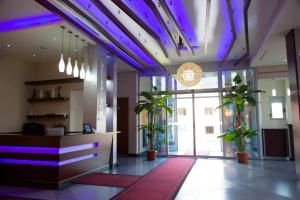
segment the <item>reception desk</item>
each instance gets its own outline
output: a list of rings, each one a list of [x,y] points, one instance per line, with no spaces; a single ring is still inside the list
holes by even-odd
[[[2,183],[21,183],[54,187],[59,187],[64,183],[78,176],[100,168],[107,167],[113,164],[113,139],[114,133],[99,133],[95,134],[85,134],[65,136],[33,136],[4,134],[0,134],[0,179]]]

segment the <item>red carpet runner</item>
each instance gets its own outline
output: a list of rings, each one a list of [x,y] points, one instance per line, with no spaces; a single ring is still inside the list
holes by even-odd
[[[99,173],[96,173],[81,177],[75,180],[74,183],[81,184],[96,185],[101,186],[120,187],[124,187],[124,188],[128,187],[142,177],[140,176],[125,175],[117,174],[111,174]]]
[[[158,167],[153,170],[141,178],[129,187],[123,191],[113,198],[113,200],[170,200],[174,198],[186,177],[193,165],[196,159],[190,158],[170,158]]]

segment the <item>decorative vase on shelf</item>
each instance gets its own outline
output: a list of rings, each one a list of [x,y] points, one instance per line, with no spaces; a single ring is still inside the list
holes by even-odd
[[[40,99],[44,98],[44,93],[43,89],[40,89],[39,92],[39,97]]]
[[[51,98],[55,98],[55,88],[52,88],[51,91]]]

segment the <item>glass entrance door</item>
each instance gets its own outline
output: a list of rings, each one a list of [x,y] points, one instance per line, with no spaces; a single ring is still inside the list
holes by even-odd
[[[168,114],[168,127],[169,125],[168,132],[168,155],[194,155],[193,130],[193,113],[192,98],[192,94],[177,94],[172,96],[174,97],[167,100],[168,106],[171,106],[173,109],[173,114]]]
[[[195,104],[195,133],[196,155],[199,156],[223,156],[223,144],[221,140],[217,137],[222,134],[221,124],[222,125],[220,110],[216,109],[220,104],[220,100],[219,93],[196,93],[194,98]]]
[[[177,94],[172,96],[174,97],[168,100],[168,105],[173,108],[174,113],[168,115],[168,155],[180,155],[203,156],[223,156],[223,143],[217,136],[222,134],[221,125],[221,117],[220,110],[214,110],[220,103],[219,93],[198,93],[194,94]]]

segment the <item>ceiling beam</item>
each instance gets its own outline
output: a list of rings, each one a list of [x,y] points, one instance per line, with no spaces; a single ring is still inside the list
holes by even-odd
[[[210,15],[211,5],[211,0],[207,0],[206,3],[207,1],[206,6],[206,12],[205,25],[205,29],[204,44],[204,53],[206,56],[207,52],[208,46],[209,28]]]
[[[149,56],[159,67],[162,71],[162,72],[166,73],[167,71],[165,67],[156,59],[142,43],[129,31],[127,27],[122,24],[105,6],[100,0],[91,0],[98,9],[104,14],[128,37],[141,49],[143,50],[145,54]]]
[[[181,37],[184,41],[184,42],[187,46],[188,50],[194,54],[194,52],[191,46],[191,45],[187,39],[185,35],[182,31],[174,16],[166,3],[165,0],[159,0],[159,2],[163,9],[165,13],[166,13],[170,20],[172,20],[175,25],[175,27]]]
[[[231,1],[230,0],[226,0],[226,3],[229,16],[230,20],[231,31],[232,33],[232,37],[229,48],[228,49],[221,63],[221,67],[222,67],[224,63],[227,59],[231,51],[236,40],[236,33],[234,21],[232,8],[231,3]]]
[[[71,17],[66,14],[50,3],[50,2],[42,0],[34,0],[50,11],[56,14],[61,17],[67,21],[72,25],[82,31],[89,37],[99,45],[118,57],[130,66],[134,68],[139,72],[143,74],[149,73],[149,71],[145,69],[141,69],[137,67],[132,65],[132,63],[131,63],[116,52],[109,46],[104,42],[101,40],[96,36],[92,34],[81,24],[75,20]]]
[[[157,9],[154,3],[150,0],[144,0],[144,2],[149,8],[153,13],[158,21],[161,27],[162,27],[169,37],[174,46],[175,46],[176,50],[176,54],[180,57],[181,55],[177,42],[175,41],[172,35],[172,34],[168,28],[168,27],[164,20]]]
[[[109,33],[107,32],[105,28],[101,26],[92,18],[76,6],[68,0],[61,0],[61,1],[73,10],[80,15],[86,20],[94,26],[97,30],[98,31],[114,44],[117,47],[138,63],[142,65],[144,67],[149,71],[153,73],[156,73],[154,69],[146,63],[140,59],[140,58],[130,51],[125,47],[118,41]]]
[[[117,6],[127,15],[133,20],[140,26],[150,35],[158,42],[166,58],[170,57],[169,56],[167,51],[161,39],[146,23],[142,20],[121,0],[112,0],[113,3]]]
[[[235,62],[234,66],[236,66],[240,63],[245,59],[249,57],[250,53],[249,41],[249,37],[248,22],[248,11],[250,6],[251,0],[248,0],[244,1],[244,21],[245,31],[246,47],[246,53],[242,56]]]

